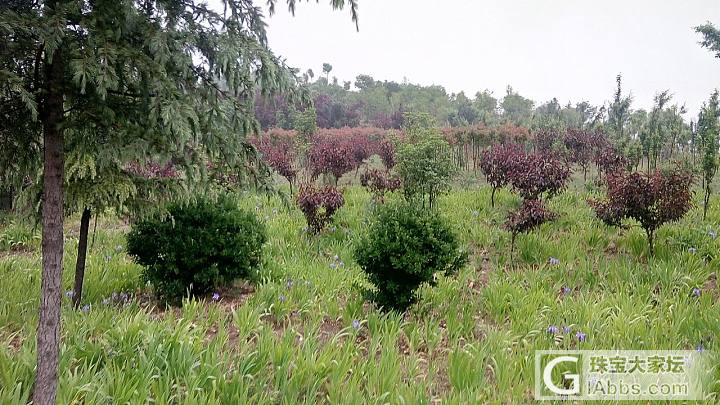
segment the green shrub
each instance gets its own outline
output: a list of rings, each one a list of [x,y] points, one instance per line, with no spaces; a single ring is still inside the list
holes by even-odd
[[[412,200],[419,199],[425,204],[432,208],[438,196],[449,191],[451,187],[451,182],[458,170],[453,161],[449,144],[442,136],[440,130],[436,128],[432,118],[427,114],[413,114],[407,113],[405,117],[406,121],[405,131],[407,138],[399,144],[396,155],[397,157],[396,172],[402,181],[404,192],[407,198]]]
[[[128,238],[128,253],[140,264],[144,266],[144,277],[154,288],[159,297],[171,303],[178,303],[184,296],[205,294],[222,285],[226,285],[238,278],[246,276],[260,264],[263,245],[267,239],[264,225],[257,220],[255,215],[241,210],[231,201],[225,200],[216,203],[204,200],[187,205],[173,205],[168,208],[168,217],[148,219],[134,224]]]
[[[416,289],[424,282],[434,286],[436,273],[452,274],[461,268],[467,260],[467,256],[460,251],[458,241],[449,226],[435,210],[425,209],[403,201],[397,201],[378,207],[367,235],[356,245],[355,256],[356,260],[377,290],[371,293],[371,299],[384,308],[394,310],[404,310],[414,302]]]

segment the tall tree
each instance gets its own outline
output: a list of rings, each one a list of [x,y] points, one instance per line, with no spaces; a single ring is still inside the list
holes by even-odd
[[[43,263],[37,345],[38,359],[33,404],[55,404],[58,378],[61,288],[63,245],[64,169],[67,137],[83,134],[93,142],[103,142],[103,136],[136,139],[148,145],[161,145],[179,155],[195,158],[205,154],[232,162],[245,157],[235,153],[246,148],[245,134],[257,128],[252,103],[256,92],[286,91],[292,94],[298,78],[268,49],[262,11],[249,0],[223,0],[220,12],[196,0],[150,0],[139,2],[128,0],[16,0],[3,3],[0,12],[0,49],[13,49],[0,54],[0,99],[13,108],[24,108],[38,123],[28,128],[19,122],[3,121],[0,125],[13,144],[22,144],[17,138],[29,135],[33,145],[43,144],[42,226],[42,247]],[[357,2],[349,0],[353,18],[357,22]],[[344,0],[332,0],[332,6],[339,9],[345,5]],[[297,0],[287,0],[288,7],[293,11]],[[143,153],[137,158],[146,161],[153,157]],[[268,0],[271,12],[278,0]],[[2,120],[14,113],[3,111]]]
[[[622,77],[619,73],[616,78],[616,89],[613,100],[608,110],[608,117],[607,128],[611,135],[614,143],[620,150],[624,150],[629,140],[627,136],[627,127],[630,119],[632,99],[632,95],[623,96],[622,89]]]
[[[498,101],[489,90],[485,90],[482,92],[477,92],[474,99],[473,104],[479,115],[479,120],[486,124],[486,125],[495,122],[497,114]]]
[[[326,75],[326,80],[329,84],[329,75],[333,68],[331,64],[327,63],[323,63],[322,69],[324,74]]]
[[[704,24],[694,28],[696,32],[702,35],[703,39],[700,43],[700,45],[715,53],[715,58],[720,58],[720,29],[717,29],[712,23],[708,22]]]
[[[703,219],[706,218],[709,202],[712,191],[711,185],[718,168],[718,137],[720,130],[720,116],[719,95],[716,89],[712,94],[708,103],[704,104],[699,115],[697,127],[702,164],[704,193]]]
[[[508,86],[506,90],[506,94],[501,103],[504,118],[517,125],[521,125],[528,126],[532,118],[532,112],[534,104],[533,101],[522,96],[515,92],[511,86]]]
[[[654,105],[649,115],[646,127],[646,133],[644,139],[644,147],[648,161],[648,171],[657,168],[657,164],[662,148],[667,139],[669,130],[665,112],[665,107],[670,101],[672,97],[668,89],[657,94],[654,98]]]

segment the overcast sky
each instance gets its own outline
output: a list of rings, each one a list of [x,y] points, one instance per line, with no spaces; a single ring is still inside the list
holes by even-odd
[[[348,10],[332,11],[328,0],[320,0],[320,5],[313,2],[299,4],[294,18],[284,8],[278,7],[277,14],[267,18],[270,47],[292,66],[321,73],[323,61],[333,65],[331,76],[337,76],[340,81],[353,81],[358,74],[368,74],[378,79],[442,85],[450,92],[464,91],[469,97],[487,88],[501,99],[507,85],[537,102],[544,102],[556,96],[562,103],[586,100],[594,104],[601,104],[611,99],[617,74],[622,72],[625,89],[634,95],[634,108],[650,108],[655,92],[670,88],[675,102],[685,104],[693,116],[713,89],[720,86],[720,60],[697,44],[699,37],[691,28],[708,20],[720,25],[720,0],[359,0],[360,32],[356,31]]]

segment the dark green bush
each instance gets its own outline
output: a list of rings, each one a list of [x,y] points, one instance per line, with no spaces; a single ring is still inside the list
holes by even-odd
[[[467,255],[460,251],[458,242],[453,232],[437,211],[423,208],[406,202],[398,201],[378,207],[368,233],[356,246],[355,255],[356,260],[378,291],[371,292],[371,299],[385,309],[402,311],[408,308],[415,300],[415,292],[422,283],[435,284],[435,273],[453,274],[467,262]]]
[[[214,202],[202,200],[188,205],[173,205],[168,208],[169,216],[149,219],[134,224],[128,238],[128,252],[137,262],[145,267],[143,276],[154,288],[159,297],[168,302],[177,304],[184,296],[205,294],[222,285],[226,285],[238,278],[246,276],[260,264],[262,247],[266,240],[265,226],[257,220],[255,215],[241,210],[231,201]]]

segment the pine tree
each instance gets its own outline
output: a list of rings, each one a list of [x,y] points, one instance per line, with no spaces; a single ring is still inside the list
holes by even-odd
[[[39,170],[42,161],[42,248],[43,262],[37,348],[38,363],[33,398],[35,404],[55,404],[58,377],[63,231],[66,197],[73,195],[65,180],[82,179],[113,185],[109,200],[118,201],[129,194],[130,185],[124,188],[110,178],[128,163],[122,157],[102,155],[101,150],[133,155],[142,166],[160,155],[182,157],[187,160],[186,166],[197,166],[203,155],[232,164],[247,158],[245,135],[259,127],[253,116],[253,100],[256,93],[284,92],[295,98],[307,98],[295,90],[298,79],[268,48],[262,11],[249,0],[224,0],[218,10],[196,0],[96,0],[9,0],[0,9],[0,123],[3,146],[12,144],[24,152],[18,166]],[[2,173],[2,181],[16,180],[33,171]],[[353,18],[357,22],[356,0],[349,0]],[[332,0],[334,8],[344,7],[344,0]],[[294,12],[296,0],[287,0],[288,7]],[[268,0],[272,12],[278,0]],[[67,163],[81,171],[65,170]],[[87,203],[76,205],[86,213]]]

